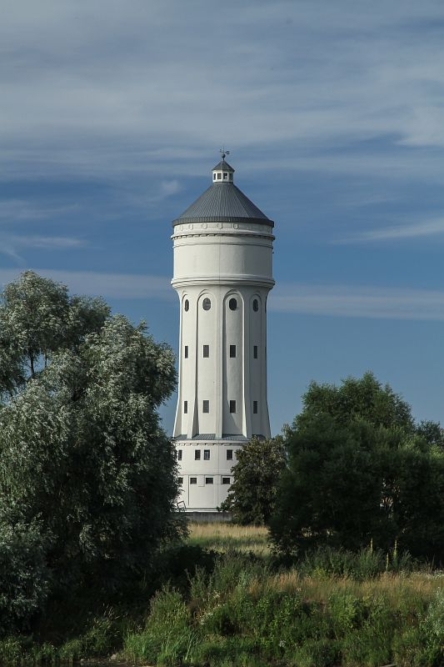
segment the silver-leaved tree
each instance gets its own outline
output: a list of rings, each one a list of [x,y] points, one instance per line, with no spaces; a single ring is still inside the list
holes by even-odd
[[[177,492],[176,469],[173,447],[160,426],[157,408],[170,394],[176,383],[173,354],[168,346],[154,342],[143,324],[134,327],[124,316],[113,316],[103,300],[69,296],[66,287],[28,271],[4,289],[0,306],[0,627],[5,631],[22,626],[43,609],[48,598],[73,594],[80,588],[115,589],[149,566],[161,543],[181,536],[183,529],[174,510]]]

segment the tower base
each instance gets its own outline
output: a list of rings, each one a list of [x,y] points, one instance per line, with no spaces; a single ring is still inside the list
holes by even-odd
[[[178,438],[174,440],[178,465],[178,474],[180,486],[180,493],[178,497],[178,505],[184,513],[191,515],[195,514],[206,515],[214,514],[226,499],[233,480],[232,468],[236,465],[237,453],[248,441],[242,436],[226,436],[217,440],[207,436],[200,436],[194,439]],[[222,520],[223,514],[219,514]]]

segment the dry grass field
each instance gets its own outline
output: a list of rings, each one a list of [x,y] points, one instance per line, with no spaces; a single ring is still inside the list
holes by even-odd
[[[234,525],[229,523],[204,523],[190,522],[189,527],[189,535],[188,542],[194,545],[198,545],[204,548],[220,552],[224,552],[234,549],[241,552],[252,552],[258,555],[267,556],[270,552],[270,546],[268,542],[268,531],[266,527],[243,526]]]

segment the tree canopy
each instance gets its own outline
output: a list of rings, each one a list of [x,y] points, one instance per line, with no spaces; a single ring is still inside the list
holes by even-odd
[[[157,409],[175,387],[174,358],[169,346],[156,343],[147,333],[145,325],[134,326],[123,316],[111,316],[108,306],[100,300],[69,296],[66,288],[29,271],[5,289],[0,307],[0,358],[6,361],[0,380],[2,400],[0,411],[0,591],[11,591],[0,594],[0,625],[25,620],[40,610],[51,595],[75,591],[80,586],[92,586],[98,590],[117,588],[123,580],[148,567],[156,550],[166,540],[178,537],[183,530],[174,510],[177,491],[176,468],[173,447],[160,426]]]
[[[271,439],[259,439],[255,437],[237,453],[237,462],[233,469],[234,481],[230,488],[227,499],[221,506],[220,510],[230,512],[233,520],[242,525],[252,524],[257,525],[267,525],[274,510],[277,487],[286,460],[282,437],[278,437]]]
[[[271,534],[276,547],[282,551],[297,551],[324,544],[352,549],[358,549],[373,544],[387,551],[397,546],[419,556],[444,558],[444,450],[432,441],[438,434],[431,425],[416,427],[409,407],[389,386],[382,386],[369,372],[360,379],[349,378],[339,387],[312,383],[304,397],[302,412],[286,430],[284,439],[288,452],[288,465],[283,474],[276,502],[276,511],[271,523]]]

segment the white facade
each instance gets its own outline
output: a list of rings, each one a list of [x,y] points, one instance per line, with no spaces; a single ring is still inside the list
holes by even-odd
[[[234,185],[232,168],[223,160],[213,170],[213,185],[174,222],[174,276],[172,282],[180,301],[179,381],[174,436],[182,485],[180,499],[188,511],[214,511],[225,500],[232,478],[231,469],[236,460],[236,451],[254,435],[270,438],[270,430],[267,399],[266,324],[266,305],[268,292],[273,287],[272,264],[273,223]]]

